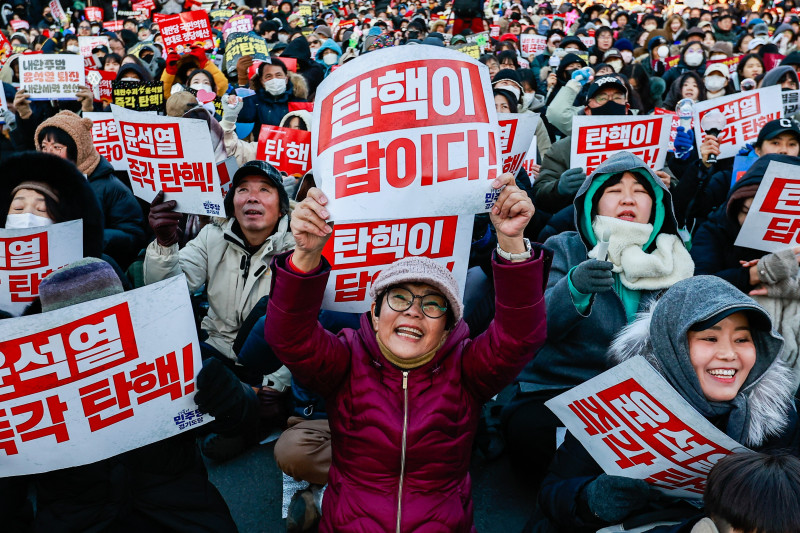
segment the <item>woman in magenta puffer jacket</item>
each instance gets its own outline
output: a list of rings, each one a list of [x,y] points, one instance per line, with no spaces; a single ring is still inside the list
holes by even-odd
[[[533,248],[521,235],[534,210],[528,196],[515,186],[512,174],[504,174],[492,186],[503,189],[490,216],[498,236],[498,250],[493,263],[496,295],[496,316],[486,332],[470,341],[455,280],[447,270],[428,258],[406,258],[384,269],[371,288],[373,312],[362,315],[360,331],[345,329],[337,336],[325,331],[317,320],[330,267],[319,255],[331,231],[324,221],[328,218],[323,192],[313,188],[294,211],[291,226],[297,245],[295,252],[276,257],[264,337],[297,380],[325,397],[332,433],[332,463],[323,502],[321,532],[474,532],[469,471],[471,451],[482,404],[511,382],[545,341],[546,323],[543,295],[551,258],[542,248]]]

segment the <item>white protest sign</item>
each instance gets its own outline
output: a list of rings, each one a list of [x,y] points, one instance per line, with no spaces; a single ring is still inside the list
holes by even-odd
[[[322,305],[324,309],[354,313],[362,313],[369,310],[372,300],[369,295],[369,288],[383,268],[404,257],[413,256],[424,256],[433,259],[450,270],[459,284],[459,293],[463,299],[474,218],[473,214],[458,216],[434,216],[408,219],[361,221],[334,225],[332,236],[326,244],[323,254],[332,266]]]
[[[6,111],[8,111],[8,107],[7,102],[5,96],[5,92],[0,86],[0,124],[4,124],[5,120],[3,114]]]
[[[800,90],[789,90],[781,92],[783,107],[783,117],[792,117],[800,111]]]
[[[588,48],[590,48],[595,45],[596,41],[595,42],[595,37],[591,36],[579,36],[579,38],[584,45]]]
[[[735,156],[746,143],[755,143],[761,129],[768,122],[782,117],[783,109],[781,90],[781,86],[773,86],[752,91],[716,98],[695,104],[693,120],[696,141],[699,152],[705,134],[701,125],[702,118],[710,111],[715,109],[720,111],[727,119],[727,124],[718,137],[721,152],[717,159],[722,159]]]
[[[769,164],[750,207],[748,213],[735,242],[736,246],[772,252],[780,251],[800,244],[800,182],[800,166],[773,161]]]
[[[77,100],[76,94],[80,85],[85,85],[85,75],[84,60],[82,56],[71,54],[42,54],[38,55],[24,55],[19,57],[19,77],[21,81],[21,87],[29,92],[31,100]]]
[[[637,356],[544,403],[565,425],[607,474],[645,480],[671,497],[702,500],[708,473],[716,462],[726,455],[746,451],[744,447],[723,433],[690,406],[643,357]]]
[[[86,68],[94,68],[95,64],[95,59],[92,53],[92,50],[100,46],[109,46],[109,40],[107,36],[94,35],[90,36],[78,36],[80,51],[81,55],[85,58],[84,64]]]
[[[60,0],[52,0],[48,3],[51,9],[51,13],[55,20],[61,22],[67,19],[66,15],[59,1]]]
[[[0,441],[0,477],[33,474],[91,463],[167,438],[212,420],[210,416],[199,413],[193,400],[196,374],[201,366],[200,352],[186,279],[183,275],[135,290],[36,315],[0,321],[0,404],[4,406],[2,420],[10,430]]]
[[[317,91],[312,138],[312,165],[317,180],[329,201],[327,208],[335,222],[440,215],[474,214],[491,209],[497,194],[490,186],[499,171],[497,120],[488,71],[484,65],[458,51],[427,45],[385,48],[359,57],[336,70],[321,83]]]
[[[535,134],[531,141],[531,143],[521,167],[525,169],[532,186],[538,173],[537,153],[538,149],[537,138]]]
[[[178,212],[223,217],[222,196],[208,124],[202,120],[196,119],[165,117],[126,109],[115,105],[110,106],[117,122],[134,195],[150,203],[159,191],[165,191],[165,200],[176,200]]]
[[[70,263],[83,258],[83,224],[81,220],[74,220],[58,224],[22,229],[0,229],[0,308],[14,316],[20,316],[27,306],[37,298],[39,284],[43,278],[52,272]]]
[[[516,176],[522,166],[531,145],[535,145],[535,131],[540,118],[538,114],[530,113],[503,113],[498,115],[498,121],[500,129],[500,148],[503,174],[508,172]]]
[[[522,53],[527,56],[534,55],[538,55],[544,52],[547,48],[547,41],[545,36],[527,33],[520,35],[520,45]]]
[[[601,163],[617,152],[627,152],[639,156],[652,170],[662,170],[667,154],[671,123],[670,117],[662,116],[595,116],[575,115],[573,119],[571,142],[571,166],[584,168],[588,176]]]
[[[106,158],[112,165],[115,170],[128,171],[128,164],[125,157],[117,125],[112,113],[106,112],[84,112],[83,117],[91,119],[93,122],[92,133],[93,143],[98,153]]]

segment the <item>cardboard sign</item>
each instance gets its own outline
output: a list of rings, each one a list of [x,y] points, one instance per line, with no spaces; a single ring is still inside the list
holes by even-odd
[[[59,0],[52,0],[49,2],[49,6],[51,9],[51,13],[55,20],[61,22],[63,25],[63,21],[67,20],[67,16],[62,7]],[[19,28],[14,27],[15,30]],[[13,20],[12,23],[13,28]]]
[[[331,236],[323,250],[323,254],[333,267],[327,284],[322,306],[326,309],[344,312],[361,313],[370,309],[369,287],[384,267],[404,257],[413,256],[424,256],[435,260],[449,269],[459,283],[459,295],[463,298],[474,217],[469,215],[457,216],[436,216],[394,220],[362,221],[335,225]]]
[[[499,161],[496,113],[487,70],[484,65],[454,50],[421,45],[413,47],[395,47],[378,50],[349,62],[329,75],[318,87],[313,117],[312,158],[315,175],[329,201],[328,210],[336,222],[436,215],[473,214],[491,209],[497,195],[490,185],[499,172]]]
[[[628,152],[640,157],[652,170],[660,170],[664,167],[671,124],[670,118],[665,116],[592,116],[576,115],[573,119],[571,142],[571,167],[583,167],[589,176],[601,163],[617,152]]]
[[[3,406],[0,427],[5,427],[0,444],[2,451],[0,477],[34,474],[91,463],[176,435],[213,420],[210,416],[199,413],[193,399],[196,390],[194,379],[202,365],[186,278],[182,275],[142,288],[36,315],[2,321],[0,325],[0,351],[3,355],[0,365],[0,400]]]
[[[139,111],[150,111],[165,112],[165,103],[163,83],[161,80],[148,82],[128,82],[116,81],[112,82],[113,103],[118,106]]]
[[[485,31],[479,33],[471,34],[465,37],[467,44],[476,44],[480,47],[482,52],[488,47],[489,43],[489,32]]]
[[[231,33],[225,43],[225,61],[226,65],[236,65],[239,59],[244,56],[252,56],[254,61],[266,61],[269,56],[269,49],[264,38],[250,33]]]
[[[800,166],[776,162],[770,162],[748,212],[747,216],[735,242],[735,246],[738,246],[772,252],[780,251],[800,244],[800,182]]]
[[[671,497],[702,500],[708,474],[716,462],[727,455],[748,450],[717,428],[691,407],[643,357],[637,356],[544,403],[561,420],[607,474],[644,480]]]
[[[298,13],[302,16],[307,17],[311,17],[312,15],[312,6],[309,4],[300,4],[298,7]]]
[[[671,117],[671,121],[669,139],[669,151],[674,153],[674,140],[677,134],[677,129],[680,125],[680,120],[676,112],[671,111],[661,108],[654,108],[653,115],[667,115]]]
[[[464,45],[454,49],[458,50],[458,51],[466,54],[471,57],[475,59],[479,59],[481,55],[481,51],[480,47],[476,44],[470,45]]]
[[[238,15],[230,18],[223,26],[223,37],[226,42],[230,34],[233,33],[247,33],[253,30],[253,20],[251,15]]]
[[[93,120],[92,135],[93,143],[98,153],[104,157],[111,163],[115,170],[122,171],[127,171],[128,165],[124,153],[116,121],[115,121],[112,113],[94,112],[84,112],[83,117]]]
[[[30,94],[31,100],[77,100],[76,94],[80,86],[85,84],[83,56],[69,54],[38,54],[19,58],[19,77],[21,81],[21,87],[26,89]]]
[[[525,161],[527,153],[531,145],[535,145],[535,131],[540,118],[539,114],[527,113],[503,113],[498,115],[498,121],[500,129],[500,150],[502,162],[502,173],[508,172],[516,176]]]
[[[773,86],[743,93],[738,93],[695,104],[693,121],[696,141],[699,152],[705,133],[702,129],[701,122],[706,113],[713,109],[719,110],[727,118],[727,126],[718,137],[721,152],[717,159],[722,159],[735,156],[746,143],[755,143],[760,131],[767,122],[781,118],[783,111],[781,86]]]
[[[232,178],[239,167],[235,156],[230,156],[223,161],[217,164],[217,169],[222,193],[223,197],[226,196],[232,182]]]
[[[236,14],[235,10],[229,9],[217,9],[209,11],[209,17],[211,20],[220,19],[228,19],[232,17]]]
[[[195,43],[201,43],[206,50],[214,47],[208,16],[205,11],[198,10],[180,13],[163,18],[159,24],[159,28],[163,39],[164,45],[167,50],[174,50],[179,54],[187,53]]]
[[[739,54],[729,58],[713,60],[707,60],[706,64],[709,65],[720,63],[728,67],[729,75],[736,74],[739,61],[740,61],[743,54]]]
[[[538,55],[544,52],[547,48],[547,40],[545,36],[533,34],[522,34],[520,37],[520,44],[522,53],[528,56],[533,55]]]
[[[83,10],[87,20],[91,22],[103,22],[104,14],[103,9],[99,7],[88,6]]]
[[[165,200],[176,200],[178,212],[215,216],[223,216],[222,198],[209,128],[206,120],[166,117],[133,111],[112,105],[112,111],[117,121],[124,152],[128,162],[128,170],[134,195],[150,203],[159,191],[165,191]]]
[[[792,117],[800,111],[800,90],[789,90],[781,92],[783,107],[783,116],[790,118]]]
[[[26,20],[18,19],[8,21],[14,31],[25,30],[31,29],[29,24]]]
[[[81,54],[84,58],[84,67],[92,69],[100,65],[96,65],[96,60],[92,53],[93,49],[100,46],[104,46],[108,48],[109,44],[109,40],[107,36],[96,36],[78,36],[80,51]]]
[[[500,26],[498,25],[490,25],[490,37],[495,39],[499,38],[500,34]]]
[[[258,137],[257,154],[256,158],[269,163],[280,171],[286,172],[289,176],[303,176],[310,168],[311,133],[306,131],[267,125],[263,125]]]
[[[584,45],[588,48],[590,48],[596,44],[596,42],[595,37],[591,36],[579,36],[579,38]]]
[[[93,100],[99,102],[109,102],[113,101],[113,83],[116,78],[116,73],[111,71],[96,70],[90,69],[86,69],[85,74],[87,86],[93,91]]]
[[[109,31],[118,32],[124,29],[124,23],[125,21],[121,19],[116,20],[103,22],[103,28]]]
[[[54,271],[83,257],[83,224],[80,219],[53,225],[22,229],[0,229],[0,309],[16,316],[21,315],[27,306],[39,296],[38,288],[42,279]]]

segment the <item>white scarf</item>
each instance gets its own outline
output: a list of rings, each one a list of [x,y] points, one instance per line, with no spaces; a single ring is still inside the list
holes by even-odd
[[[592,223],[592,227],[596,236],[610,235],[607,260],[613,263],[613,272],[618,273],[621,281],[625,287],[636,290],[658,290],[668,288],[679,281],[691,277],[694,272],[694,264],[689,253],[678,236],[666,233],[659,234],[655,239],[656,249],[649,253],[645,252],[642,248],[648,241],[653,230],[652,224],[644,224],[598,215]],[[587,255],[598,260],[598,244]]]

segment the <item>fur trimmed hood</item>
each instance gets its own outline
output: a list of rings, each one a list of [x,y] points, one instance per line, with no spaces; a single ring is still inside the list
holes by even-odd
[[[790,371],[780,357],[784,341],[773,328],[770,316],[760,305],[727,282],[714,276],[696,276],[675,284],[660,300],[655,301],[632,322],[618,333],[607,352],[611,364],[617,364],[640,354],[691,404],[708,419],[729,413],[727,434],[746,446],[758,448],[768,439],[779,435],[787,428],[790,412],[794,409],[793,388]],[[736,398],[729,402],[710,402],[704,398],[689,358],[687,333],[692,325],[703,321],[732,308],[742,309],[749,316],[757,357],[756,362]]]

